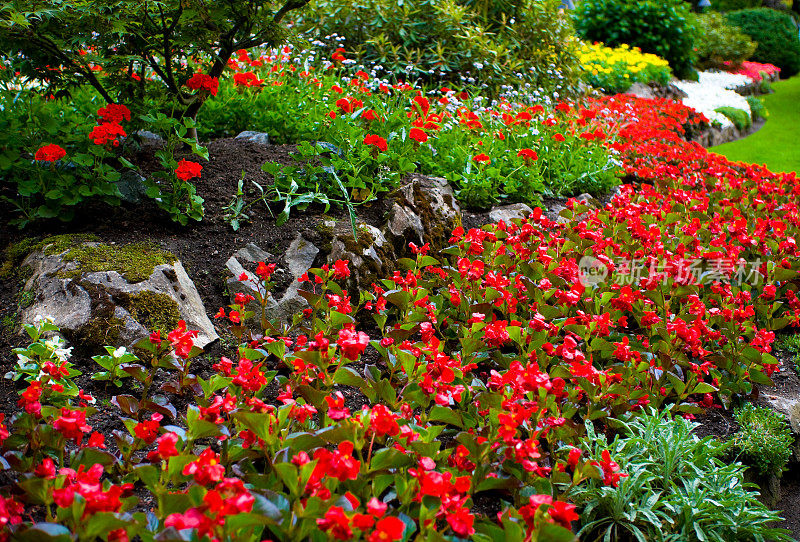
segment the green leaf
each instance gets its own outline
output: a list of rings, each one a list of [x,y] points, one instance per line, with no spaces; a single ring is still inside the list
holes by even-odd
[[[446,423],[462,429],[465,429],[463,420],[459,412],[449,408],[438,405],[433,406],[429,415],[429,421],[437,421]]]
[[[352,367],[339,367],[333,375],[333,379],[336,384],[346,385],[358,388],[366,387],[367,383]]]
[[[21,542],[70,542],[72,539],[70,530],[64,526],[52,523],[40,522],[15,533],[13,540]]]

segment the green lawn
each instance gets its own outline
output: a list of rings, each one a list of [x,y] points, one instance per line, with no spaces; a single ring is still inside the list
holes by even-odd
[[[800,147],[796,144],[800,138],[800,76],[796,76],[788,80],[776,82],[772,86],[775,92],[763,97],[769,115],[766,124],[756,133],[743,139],[711,148],[710,150],[723,155],[731,160],[765,165],[773,172],[800,172]]]

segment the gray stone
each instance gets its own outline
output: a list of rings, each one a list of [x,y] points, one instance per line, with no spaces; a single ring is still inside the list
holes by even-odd
[[[252,268],[254,264],[262,261],[266,262],[272,259],[272,255],[262,249],[253,243],[249,243],[247,246],[239,250],[228,259],[225,265],[229,272],[237,279],[243,273],[247,274],[250,279],[254,279],[255,276],[252,271],[246,268]]]
[[[302,286],[297,280],[313,266],[320,249],[304,238],[302,234],[298,234],[292,242],[283,256],[284,265],[277,268],[273,276],[277,278],[283,273],[289,273],[289,284],[282,292],[270,292],[266,305],[266,315],[268,319],[278,319],[291,320],[292,316],[307,307],[307,302],[298,292]],[[250,243],[245,248],[238,250],[226,263],[226,267],[232,276],[227,280],[228,291],[232,296],[238,293],[253,294],[257,286],[257,278],[251,270],[257,262],[275,260],[273,256],[261,249],[257,245]],[[254,300],[249,308],[260,312],[260,305]],[[248,280],[243,281],[238,280],[242,273],[247,274]]]
[[[235,139],[243,140],[262,145],[269,145],[269,136],[267,133],[254,131],[243,131],[236,136]]]
[[[389,220],[387,224],[388,230],[393,236],[405,238],[411,241],[422,243],[424,236],[424,228],[420,216],[407,206],[401,205],[396,202],[393,205],[389,215]]]
[[[796,398],[779,395],[765,394],[761,396],[765,404],[771,408],[785,415],[792,429],[795,434],[800,434],[800,398]]]
[[[652,88],[648,85],[640,82],[636,82],[624,93],[629,94],[642,98],[652,99],[656,98],[656,94]]]
[[[34,302],[22,312],[22,323],[33,323],[38,315],[52,317],[54,322],[67,335],[80,336],[95,319],[113,317],[122,321],[116,346],[122,345],[129,346],[148,335],[150,331],[123,306],[125,299],[142,292],[149,292],[167,295],[176,302],[181,318],[186,321],[188,329],[199,330],[194,344],[202,348],[219,338],[207,314],[194,284],[187,274],[180,261],[156,266],[148,279],[137,283],[129,283],[118,271],[80,272],[77,262],[63,261],[63,254],[47,255],[41,249],[28,256],[22,265],[31,267],[33,272],[24,289],[33,292]]]
[[[119,180],[115,183],[122,196],[122,200],[134,204],[140,203],[146,193],[145,178],[131,170],[125,170],[121,175]]]
[[[163,138],[159,135],[153,132],[145,130],[139,130],[135,133],[143,140],[158,141],[163,141]]]
[[[503,221],[508,223],[515,219],[519,220],[526,219],[532,212],[531,207],[523,203],[515,203],[513,204],[493,207],[489,214],[489,219],[493,222]]]

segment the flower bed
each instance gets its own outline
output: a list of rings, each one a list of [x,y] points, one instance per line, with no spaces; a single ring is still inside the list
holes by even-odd
[[[685,81],[679,81],[674,84],[688,96],[682,99],[683,104],[696,110],[704,115],[710,120],[718,123],[724,128],[733,126],[732,122],[724,115],[715,111],[721,107],[733,107],[744,111],[750,116],[750,107],[745,97],[737,93],[734,89],[750,84],[751,80],[747,75],[734,74],[726,72],[699,72],[699,82]]]
[[[780,68],[771,64],[766,64],[748,61],[744,61],[738,69],[732,73],[748,76],[752,81],[760,82],[763,78],[762,74],[764,74],[770,79],[777,78],[780,72]]]
[[[264,302],[274,267],[265,263],[255,268],[254,300],[242,294],[218,313],[241,345],[236,359],[221,358],[209,380],[190,374],[193,333],[184,327],[143,340],[135,354],[112,350],[102,364],[120,380],[142,382],[136,391],[114,395],[109,408],[117,408],[126,426],[107,441],[91,427],[98,401],[77,388],[68,349],[42,336],[48,325],[28,329],[34,346],[20,351],[16,377],[26,381],[19,408],[0,433],[15,492],[2,500],[3,528],[30,539],[104,536],[107,540],[178,539],[194,534],[220,540],[325,539],[409,540],[416,534],[431,541],[453,536],[483,540],[567,538],[579,511],[569,502],[570,490],[593,478],[613,487],[625,476],[608,451],[580,446],[586,419],[599,423],[651,406],[689,416],[767,384],[778,364],[770,353],[775,329],[800,323],[800,300],[796,295],[799,184],[795,176],[730,162],[681,137],[705,118],[672,101],[617,96],[592,101],[570,120],[580,131],[590,118],[618,137],[607,143],[621,156],[628,179],[608,204],[596,209],[571,199],[565,224],[546,219],[538,209],[523,222],[452,232],[451,247],[433,257],[426,247],[414,247],[417,259],[398,262],[404,268],[354,299],[336,283],[351,273],[347,262],[309,271],[304,280],[309,307],[288,330],[264,323],[245,306]],[[171,375],[166,396],[150,387],[156,367]],[[169,401],[182,393],[193,397],[187,409],[177,409]]]
[[[591,85],[610,93],[623,92],[629,88],[634,83],[639,82],[647,84],[653,82],[662,85],[666,85],[672,76],[671,70],[667,61],[653,54],[643,53],[638,47],[631,47],[625,44],[615,48],[607,47],[600,43],[583,45],[578,54],[580,63],[585,72],[584,78]]]

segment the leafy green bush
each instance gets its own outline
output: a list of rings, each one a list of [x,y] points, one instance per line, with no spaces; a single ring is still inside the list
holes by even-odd
[[[64,95],[77,86],[87,85],[94,88],[107,103],[126,103],[134,112],[134,117],[151,111],[136,106],[148,98],[159,98],[177,116],[195,117],[207,97],[216,94],[216,82],[237,50],[266,44],[276,45],[283,41],[285,33],[281,24],[286,14],[307,4],[309,0],[295,0],[256,2],[241,0],[209,3],[162,0],[158,2],[142,2],[138,0],[66,0],[58,2],[32,0],[25,2],[4,2],[0,14],[0,55],[17,71],[48,86],[48,90]],[[51,68],[65,65],[64,70]]]
[[[681,0],[669,0],[661,1],[649,0],[634,2],[623,0],[583,0],[575,8],[575,27],[581,37],[591,42],[600,41],[611,47],[618,46],[624,43],[638,47],[644,52],[655,54],[667,60],[678,78],[694,78],[694,40],[696,29],[691,9],[691,5]]]
[[[721,113],[731,121],[738,130],[746,130],[750,128],[751,124],[751,115],[744,110],[729,106],[724,106],[715,109],[715,112]]]
[[[608,450],[626,476],[621,478],[617,488],[597,480],[587,486],[571,490],[570,498],[581,508],[582,530],[578,533],[584,540],[646,540],[679,541],[711,540],[722,542],[734,541],[791,540],[787,531],[769,527],[770,523],[779,519],[777,513],[769,510],[757,498],[758,494],[743,482],[744,466],[740,463],[729,464],[722,459],[729,445],[708,437],[701,440],[690,433],[696,425],[678,416],[673,419],[657,414],[646,414],[623,426],[625,436],[617,436],[609,446],[604,435],[596,434],[591,424],[587,424],[585,443],[593,460],[602,464],[602,452]]]
[[[780,476],[791,454],[791,445],[794,441],[791,430],[783,416],[775,411],[766,407],[758,406],[748,403],[733,413],[740,428],[733,438],[734,447],[739,453],[744,462],[754,467],[762,475],[774,474]]]
[[[762,4],[762,0],[712,0],[711,5],[712,9],[725,12],[760,7]]]
[[[800,72],[800,41],[797,30],[789,14],[766,8],[759,8],[733,12],[726,15],[729,22],[738,27],[746,34],[750,36],[757,44],[756,52],[751,56],[754,61],[773,64],[781,68],[781,76],[788,77]]]
[[[733,26],[719,13],[709,13],[698,16],[698,35],[695,43],[697,58],[697,66],[702,69],[714,68],[719,69],[735,69],[744,61],[751,57],[756,48],[756,44],[737,27]],[[730,62],[732,66],[725,66],[724,62]]]
[[[478,85],[486,84],[494,91],[502,84],[519,83],[520,78],[547,91],[567,91],[576,86],[579,78],[576,51],[571,22],[559,7],[559,0],[524,0],[517,2],[501,0],[370,0],[317,0],[313,8],[303,16],[302,26],[312,34],[321,37],[336,34],[345,39],[343,45],[362,62],[379,64],[392,75],[405,80],[418,79],[426,83],[461,82],[463,78]]]
[[[752,120],[756,121],[760,119],[768,119],[768,111],[763,101],[759,98],[755,96],[747,96],[746,99],[750,107]]]

